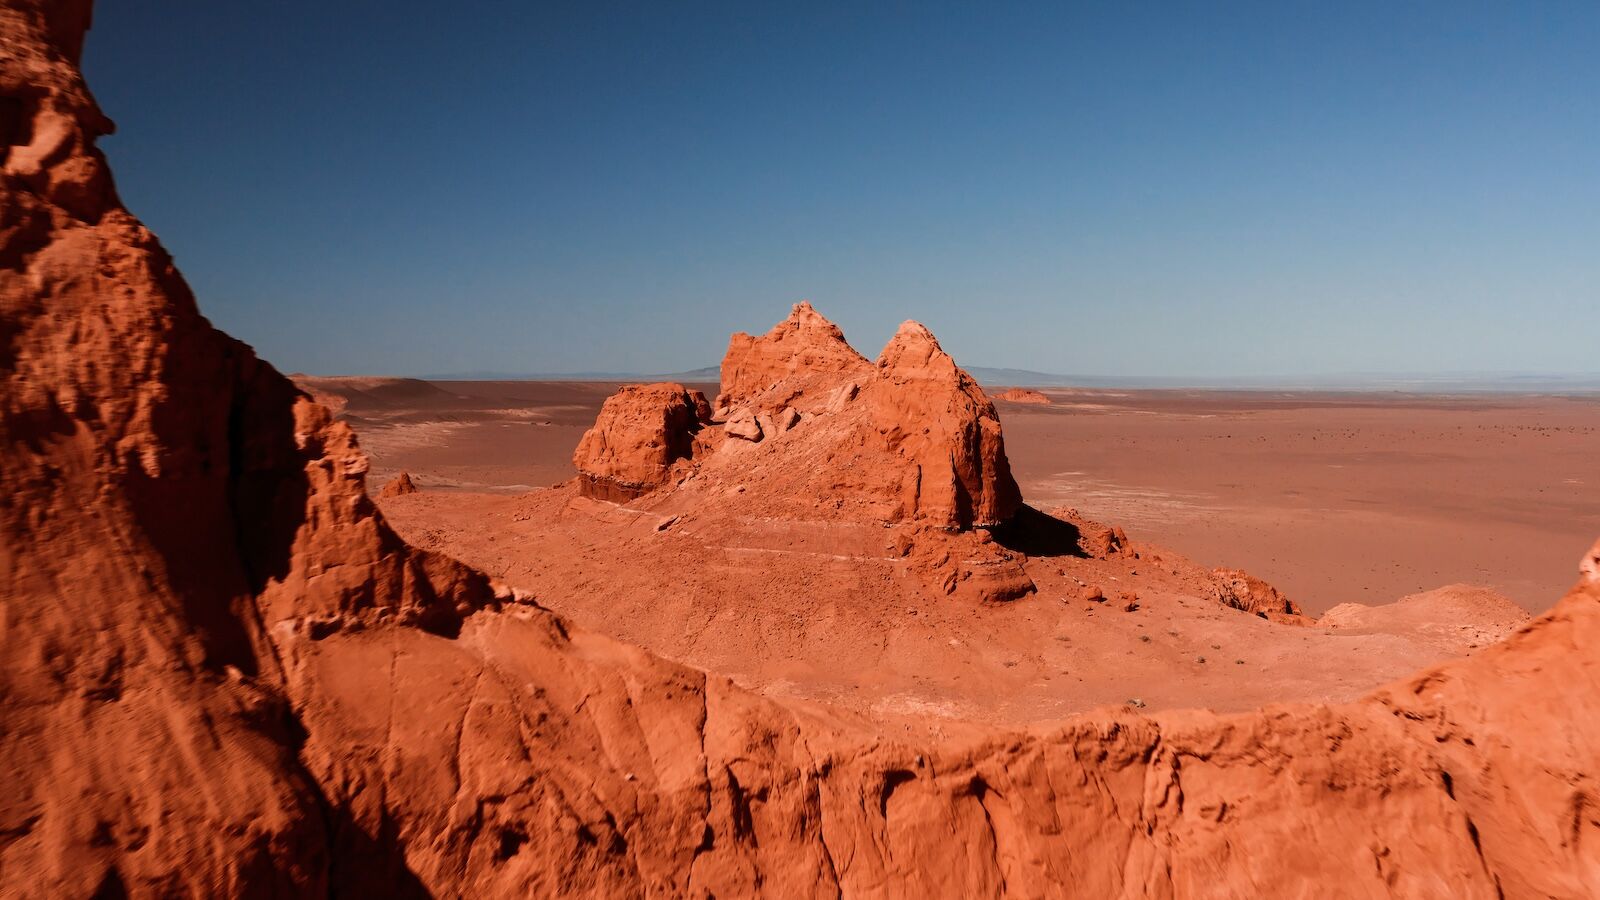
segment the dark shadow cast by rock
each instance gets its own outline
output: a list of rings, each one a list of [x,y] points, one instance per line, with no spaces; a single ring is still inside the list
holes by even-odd
[[[1081,533],[1077,525],[1043,512],[1024,504],[1012,518],[1001,525],[990,528],[989,533],[995,542],[1009,550],[1033,557],[1087,556],[1080,544]]]

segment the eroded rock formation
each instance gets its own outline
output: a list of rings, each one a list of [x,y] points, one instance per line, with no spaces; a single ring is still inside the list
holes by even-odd
[[[851,349],[839,328],[805,302],[763,337],[734,334],[723,368],[725,380],[711,424],[702,431],[725,438],[719,446],[702,440],[693,448],[660,453],[662,447],[689,447],[686,438],[674,440],[656,410],[666,403],[682,408],[681,386],[668,386],[645,402],[632,387],[610,399],[575,455],[583,493],[626,502],[671,481],[680,488],[652,494],[647,504],[667,515],[691,515],[701,521],[725,521],[727,531],[749,533],[752,521],[766,523],[762,546],[806,541],[830,543],[840,552],[863,552],[879,535],[841,545],[834,534],[854,526],[902,528],[894,543],[904,570],[936,593],[980,601],[1013,600],[1035,589],[1016,553],[966,532],[1005,523],[1021,508],[1021,497],[1006,459],[999,421],[992,403],[922,325],[904,323],[874,365]],[[640,461],[619,476],[605,467],[619,458]],[[624,442],[628,452],[606,456],[602,451]],[[704,423],[685,419],[677,433]],[[647,423],[629,431],[621,422]]]
[[[721,680],[577,629],[465,566],[400,542],[365,494],[365,462],[349,431],[244,346],[209,327],[156,239],[120,207],[93,139],[108,128],[75,69],[90,8],[73,0],[0,0],[0,95],[14,112],[0,194],[0,615],[0,769],[0,894],[10,897],[655,895],[918,896],[1592,896],[1600,892],[1600,700],[1600,585],[1588,578],[1552,611],[1473,659],[1431,670],[1353,705],[1275,707],[1248,715],[1103,713],[1034,733],[1001,732],[956,745],[910,745],[756,698]]]
[[[1274,586],[1242,570],[1219,568],[1213,571],[1213,598],[1220,604],[1265,618],[1277,616],[1300,616],[1301,609]]]
[[[1000,424],[993,405],[967,373],[958,367],[925,326],[909,321],[903,324],[879,356],[876,377],[865,389],[865,401],[872,421],[883,441],[909,463],[913,474],[906,479],[906,509],[913,518],[956,529],[999,524],[1009,519],[1023,502],[1006,458]]]
[[[210,328],[156,238],[121,207],[94,139],[110,130],[75,67],[89,17],[88,2],[0,2],[0,107],[9,141],[0,175],[0,449],[0,586],[7,650],[0,662],[0,765],[8,774],[0,821],[0,893],[9,896],[314,893],[327,889],[332,856],[360,830],[328,818],[329,800],[301,763],[283,653],[288,643],[351,628],[386,626],[455,634],[466,613],[499,602],[487,578],[448,559],[410,549],[387,530],[362,486],[366,465],[349,432],[243,345]]]
[[[1047,405],[1051,402],[1048,396],[1040,391],[1018,387],[1014,387],[996,395],[995,399],[1007,402],[1040,405]]]
[[[584,434],[572,457],[584,495],[624,503],[669,482],[675,463],[693,457],[696,434],[712,414],[704,395],[674,383],[626,385],[606,401],[594,426]]]
[[[752,415],[779,410],[787,406],[809,412],[826,399],[826,393],[842,381],[864,377],[872,365],[847,343],[839,327],[821,315],[807,301],[795,304],[789,316],[760,338],[741,332],[732,335],[721,368],[721,391],[717,400],[718,411],[745,408]]]
[[[999,422],[992,403],[921,324],[906,321],[873,365],[851,349],[839,328],[806,303],[799,303],[789,317],[760,338],[735,333],[722,367],[724,381],[714,417],[726,435],[765,446],[760,454],[744,453],[714,474],[751,485],[750,497],[793,496],[808,504],[889,523],[909,522],[954,530],[993,526],[1010,519],[1022,502],[1006,456]],[[590,478],[591,439],[615,425],[609,400],[595,431],[586,437],[576,456],[585,479]]]
[[[381,498],[403,496],[417,493],[419,489],[411,478],[408,472],[401,472],[383,486],[379,494]]]

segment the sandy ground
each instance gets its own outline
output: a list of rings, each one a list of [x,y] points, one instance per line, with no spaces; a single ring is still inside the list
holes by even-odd
[[[1072,503],[1094,518],[1121,524],[1130,532],[1212,564],[1240,567],[1269,580],[1315,614],[1343,602],[1380,603],[1446,583],[1465,582],[1492,587],[1534,612],[1546,609],[1571,583],[1570,561],[1600,535],[1600,397],[1475,396],[1439,397],[1398,394],[1278,394],[1251,392],[1048,392],[1051,406],[999,403],[1010,457],[1025,494],[1041,503]]]
[[[767,519],[703,522],[584,498],[571,485],[517,495],[427,490],[382,501],[390,521],[408,542],[454,555],[594,630],[721,675],[776,699],[820,702],[900,731],[950,738],[969,722],[1022,726],[1055,722],[1091,708],[1129,704],[1151,709],[1200,707],[1238,712],[1276,702],[1343,702],[1427,665],[1474,652],[1499,639],[1526,618],[1509,600],[1470,588],[1444,588],[1394,609],[1348,606],[1331,626],[1277,623],[1216,604],[1205,593],[1209,568],[1140,543],[1140,557],[1097,559],[1063,555],[1029,557],[1025,565],[1038,591],[1012,603],[977,604],[929,594],[881,551],[883,528],[843,532]],[[1079,599],[1082,585],[1099,585],[1113,600],[1102,603]],[[1133,609],[1120,596],[1136,588]]]
[[[1600,397],[1467,396],[1189,391],[1046,390],[1050,405],[999,402],[1010,459],[1026,497],[1037,506],[1070,505],[1092,518],[1122,525],[1133,535],[1209,564],[1242,568],[1276,584],[1314,615],[1343,602],[1381,603],[1453,582],[1493,587],[1531,611],[1542,611],[1571,584],[1571,564],[1600,531]],[[571,478],[571,452],[616,384],[539,382],[425,382],[388,379],[307,380],[339,402],[373,460],[375,486],[405,469],[425,488],[515,494]]]

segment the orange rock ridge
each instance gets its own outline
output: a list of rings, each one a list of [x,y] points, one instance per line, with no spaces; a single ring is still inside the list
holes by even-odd
[[[1474,658],[1434,668],[1350,705],[1282,706],[1245,714],[1102,712],[1031,732],[998,731],[962,744],[903,744],[856,732],[849,723],[755,698],[724,681],[581,630],[461,564],[400,542],[364,491],[365,462],[350,431],[248,349],[209,326],[156,238],[120,206],[94,139],[109,129],[76,70],[90,9],[86,0],[0,0],[0,113],[13,140],[0,167],[0,497],[0,600],[8,650],[0,659],[0,763],[9,779],[0,810],[0,894],[17,897],[345,895],[1228,896],[1580,897],[1600,894],[1600,664],[1600,556],[1585,557],[1582,581],[1551,611]],[[1005,492],[972,507],[1003,511]],[[950,416],[973,409],[952,394]]]

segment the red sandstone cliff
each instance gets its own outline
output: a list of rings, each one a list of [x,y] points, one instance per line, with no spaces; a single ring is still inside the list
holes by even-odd
[[[9,787],[0,801],[0,894],[13,897],[349,895],[1220,896],[1584,897],[1600,893],[1600,715],[1600,578],[1593,571],[1552,611],[1474,659],[1429,671],[1354,705],[1273,708],[1245,715],[1102,713],[1038,733],[1006,733],[955,746],[906,746],[854,733],[849,726],[752,698],[725,682],[579,630],[462,565],[399,542],[365,494],[363,459],[349,431],[242,345],[211,329],[155,238],[120,207],[93,138],[109,129],[76,73],[88,3],[0,0],[0,111],[9,143],[0,176],[0,560],[0,759]]]

